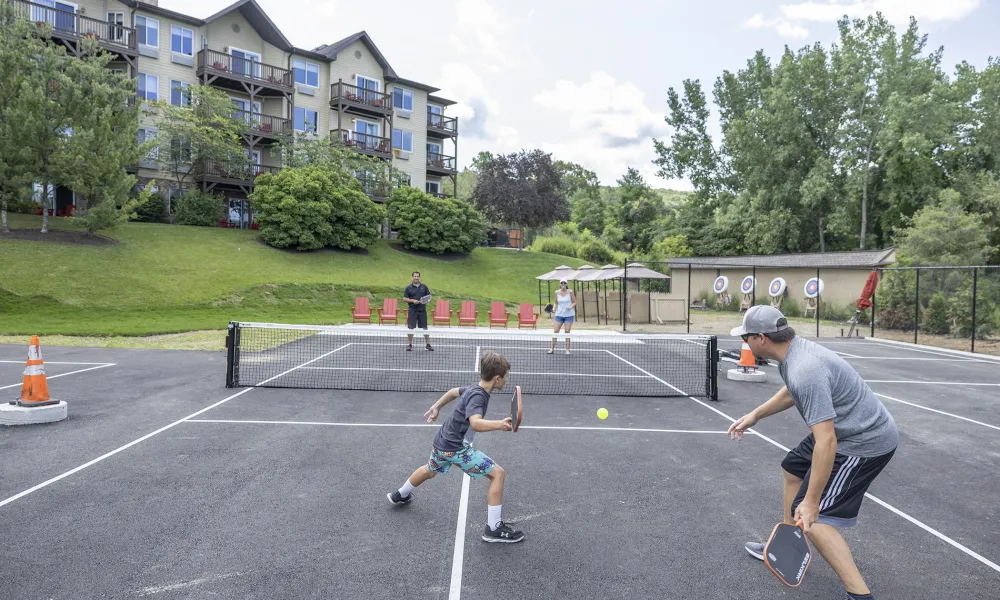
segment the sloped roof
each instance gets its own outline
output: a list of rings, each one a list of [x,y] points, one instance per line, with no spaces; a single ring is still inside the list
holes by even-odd
[[[386,78],[399,79],[395,72],[373,42],[368,34],[364,30],[354,34],[336,42],[318,47],[314,51],[325,56],[329,59],[335,61],[340,51],[341,51],[356,41],[362,41],[383,68]]]
[[[668,259],[671,266],[691,265],[692,268],[711,269],[737,267],[800,268],[830,268],[834,267],[855,268],[883,266],[895,263],[896,247],[886,249],[842,252],[808,253],[769,255],[756,255],[721,257],[677,257]]]
[[[265,41],[285,51],[291,51],[293,46],[266,14],[255,0],[239,0],[204,20],[206,24],[218,19],[237,9]]]

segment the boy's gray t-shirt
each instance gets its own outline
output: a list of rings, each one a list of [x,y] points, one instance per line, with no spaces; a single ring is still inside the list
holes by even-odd
[[[467,446],[472,446],[476,431],[471,430],[468,418],[472,415],[478,414],[485,417],[488,407],[489,393],[480,385],[459,388],[460,396],[450,415],[442,424],[433,442],[434,447],[439,450],[449,452],[456,452]]]
[[[833,419],[837,442],[837,453],[851,456],[866,457],[880,456],[895,449],[899,440],[898,431],[892,416],[857,372],[841,357],[825,347],[800,337],[795,337],[789,345],[785,360],[779,364],[779,371],[794,400],[795,406],[809,427],[826,420]]]

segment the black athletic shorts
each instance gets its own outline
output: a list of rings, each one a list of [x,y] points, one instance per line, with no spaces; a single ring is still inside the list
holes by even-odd
[[[418,327],[427,330],[427,317],[426,310],[416,310],[410,309],[407,314],[407,328],[412,329]]]
[[[864,496],[870,484],[888,463],[894,454],[895,449],[883,455],[874,457],[859,457],[836,454],[831,474],[821,497],[818,522],[837,527],[850,527],[855,525]],[[787,472],[804,480],[791,506],[791,517],[807,493],[809,485],[815,437],[811,434],[795,448],[790,451],[782,462],[782,468]]]

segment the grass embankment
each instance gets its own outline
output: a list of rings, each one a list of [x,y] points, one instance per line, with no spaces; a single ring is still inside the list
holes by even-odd
[[[349,322],[355,295],[368,294],[374,310],[386,296],[400,298],[413,270],[418,270],[436,298],[451,300],[451,309],[459,309],[461,300],[476,300],[481,323],[487,324],[490,301],[505,301],[511,311],[518,302],[537,302],[537,276],[565,262],[565,257],[512,250],[478,248],[465,258],[416,255],[382,241],[365,252],[321,251],[306,253],[273,249],[258,241],[258,232],[155,224],[129,223],[109,234],[118,244],[99,246],[20,240],[0,237],[0,336],[46,335],[95,336],[110,344],[112,336],[142,336],[224,330],[230,320],[312,324],[337,324]],[[176,347],[177,338],[196,344],[215,344],[215,332],[150,341],[155,347]],[[40,228],[41,216],[10,215],[10,228]],[[49,228],[66,230],[75,228],[63,219],[49,219]],[[117,345],[129,346],[134,342],[124,338]]]

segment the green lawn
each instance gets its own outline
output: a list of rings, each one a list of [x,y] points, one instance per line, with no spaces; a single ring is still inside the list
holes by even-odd
[[[400,297],[412,270],[418,270],[436,298],[451,300],[455,310],[463,299],[476,299],[481,321],[486,322],[490,301],[501,300],[511,305],[521,302],[537,302],[537,276],[567,261],[561,256],[480,247],[465,259],[453,260],[408,254],[382,241],[366,252],[321,251],[305,253],[272,249],[257,240],[257,232],[154,224],[130,223],[108,233],[120,244],[102,247],[0,239],[0,334],[52,334],[103,336],[119,335],[130,336],[224,329],[230,320],[320,324],[348,323],[354,296],[368,293],[379,306],[383,297]],[[10,215],[10,228],[40,228],[41,216]],[[62,219],[49,219],[50,229],[72,228]]]

